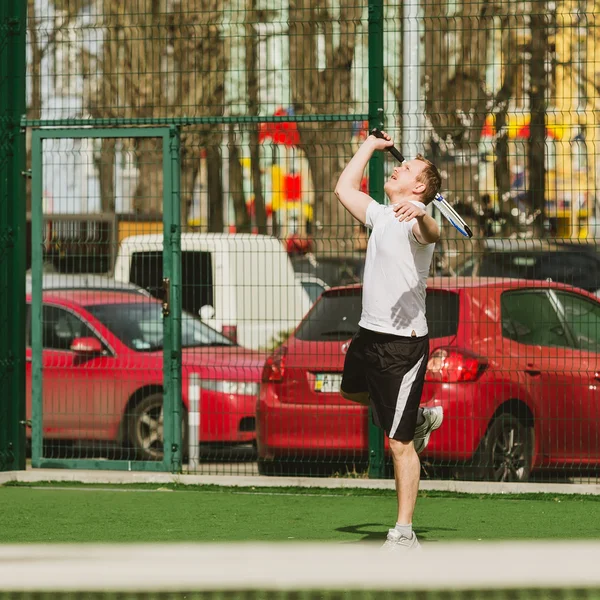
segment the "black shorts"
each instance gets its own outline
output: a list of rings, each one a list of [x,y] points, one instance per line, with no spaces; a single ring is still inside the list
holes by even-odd
[[[388,334],[383,334],[360,328],[353,338],[348,349],[345,360],[341,388],[344,392],[351,394],[368,392],[373,410],[373,419],[376,425],[384,429],[388,437],[401,441],[411,441],[414,437],[418,410],[423,388],[429,353],[429,337],[404,337]]]

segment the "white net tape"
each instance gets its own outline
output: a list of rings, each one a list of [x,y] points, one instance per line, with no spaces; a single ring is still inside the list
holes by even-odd
[[[378,545],[369,544],[293,543],[278,544],[258,543],[138,545],[0,545],[0,591],[126,592],[163,592],[217,590],[381,590],[418,591],[492,589],[600,589],[600,542],[516,542],[480,543],[437,543],[428,545],[419,552],[383,553]]]

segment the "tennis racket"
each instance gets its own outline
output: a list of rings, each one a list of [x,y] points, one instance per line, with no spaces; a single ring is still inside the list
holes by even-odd
[[[467,224],[445,199],[441,194],[437,193],[434,199],[434,205],[444,216],[464,237],[471,238],[473,237],[473,233]],[[400,163],[404,162],[404,157],[398,149],[393,146],[386,148]],[[371,134],[378,138],[384,138],[382,133],[379,129],[375,128],[371,131]]]

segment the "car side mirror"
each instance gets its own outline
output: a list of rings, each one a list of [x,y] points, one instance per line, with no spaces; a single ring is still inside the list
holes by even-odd
[[[214,318],[215,312],[214,306],[206,304],[208,305],[204,305],[200,308],[199,313],[200,318],[204,321]]]
[[[82,337],[74,339],[70,347],[70,350],[78,355],[88,357],[92,355],[102,354],[103,350],[101,342],[96,337]]]

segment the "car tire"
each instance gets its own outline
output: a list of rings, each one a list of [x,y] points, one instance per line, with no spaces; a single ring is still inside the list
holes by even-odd
[[[128,442],[138,460],[153,461],[160,461],[164,458],[163,444],[164,440],[163,431],[163,393],[154,393],[142,399],[129,412],[127,422]],[[182,434],[183,456],[187,455],[187,412],[182,408]]]
[[[526,425],[510,413],[504,413],[496,417],[490,425],[475,462],[480,472],[485,480],[500,482],[528,482],[531,473],[533,458],[534,436],[532,427]]]

